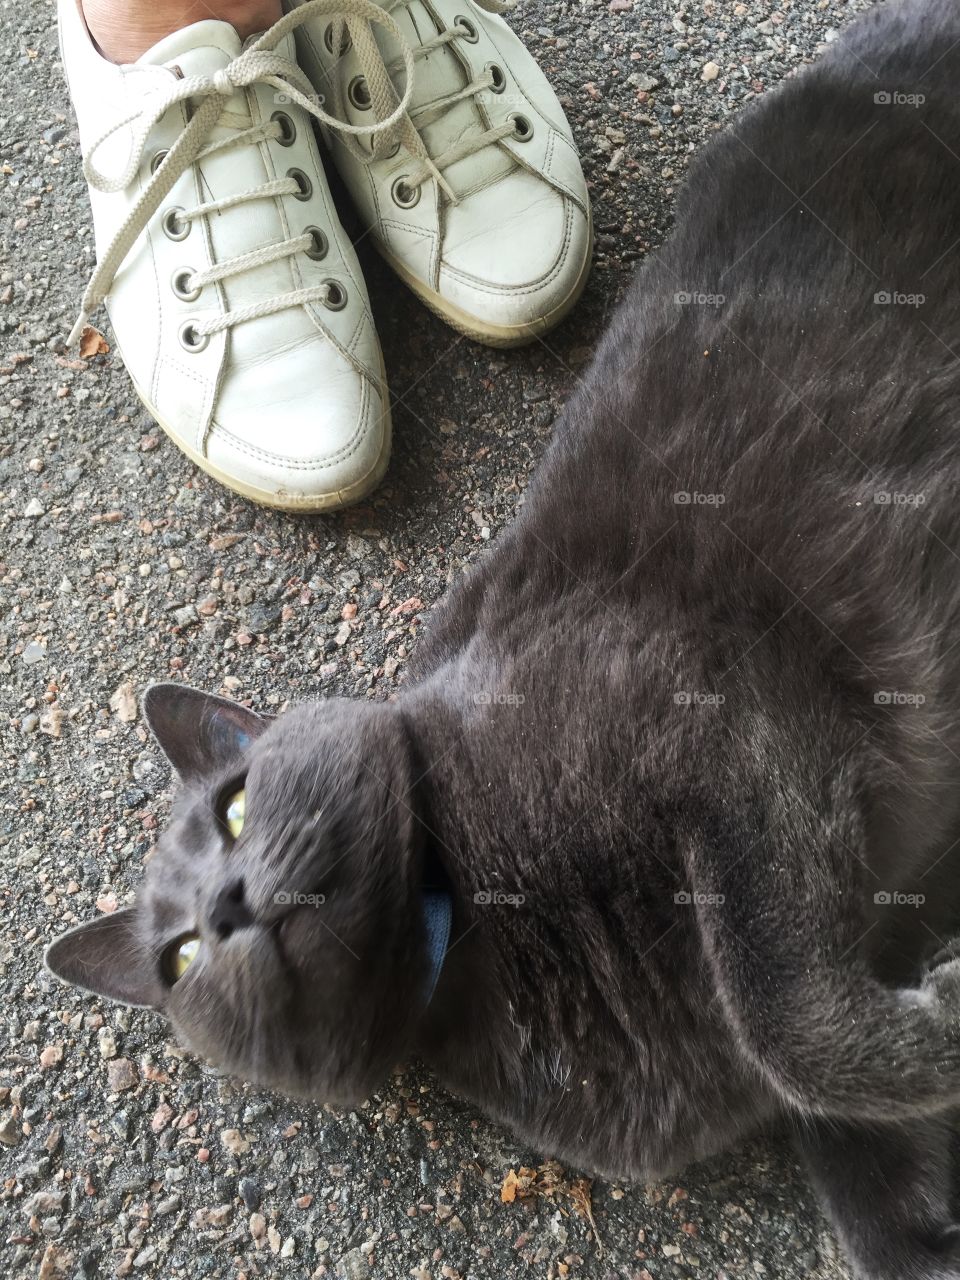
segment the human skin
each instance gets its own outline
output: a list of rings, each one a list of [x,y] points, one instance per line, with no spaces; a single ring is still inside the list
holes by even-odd
[[[163,38],[184,27],[208,19],[226,20],[235,27],[242,39],[268,28],[282,16],[281,0],[122,0],[83,0],[81,8],[89,30],[103,56],[117,63],[133,62]]]

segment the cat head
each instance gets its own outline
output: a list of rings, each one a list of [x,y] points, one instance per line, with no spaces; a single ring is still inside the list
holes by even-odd
[[[75,928],[49,946],[45,963],[64,980],[125,1003],[164,1011],[185,1046],[238,1076],[293,1094],[346,1105],[366,1097],[404,1053],[429,994],[434,942],[423,896],[423,828],[416,818],[411,751],[398,707],[335,700],[298,706],[273,721],[235,703],[174,684],[158,684],[146,690],[144,715],[182,782],[169,826],[160,838],[135,905]]]

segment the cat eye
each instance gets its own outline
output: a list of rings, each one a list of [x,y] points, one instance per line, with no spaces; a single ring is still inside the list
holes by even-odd
[[[170,982],[176,983],[182,977],[198,953],[200,945],[200,939],[195,934],[180,939],[168,949],[165,960],[165,965]]]
[[[245,789],[241,788],[228,798],[223,813],[224,821],[233,838],[238,838],[243,828],[245,813]]]

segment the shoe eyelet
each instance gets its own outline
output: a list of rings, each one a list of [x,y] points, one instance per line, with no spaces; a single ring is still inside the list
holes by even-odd
[[[476,27],[472,21],[462,15],[457,15],[454,20],[454,25],[459,27],[461,38],[470,43],[477,43],[479,39],[479,34]]]
[[[335,50],[333,43],[333,24],[329,23],[325,29],[323,39],[324,44],[328,52],[337,56],[341,56],[348,51],[351,46],[352,41],[348,30],[344,27],[341,35],[339,48]]]
[[[339,281],[328,279],[323,282],[327,290],[327,294],[324,300],[324,304],[330,311],[340,311],[346,307],[348,299],[347,290]]]
[[[194,321],[188,321],[181,326],[178,337],[182,347],[189,353],[198,353],[204,350],[209,342],[209,335],[197,333]]]
[[[406,209],[414,207],[419,201],[421,192],[420,187],[411,187],[406,184],[405,175],[396,179],[392,185],[391,194],[394,201],[399,207]]]
[[[383,159],[392,159],[398,155],[402,144],[398,141],[394,145],[389,151],[384,154]]]
[[[150,164],[151,175],[156,173],[170,152],[168,149],[163,149],[156,152],[152,158]]]
[[[513,139],[518,142],[528,142],[533,136],[534,131],[533,126],[526,116],[516,113],[514,113],[507,117],[514,125]]]
[[[305,250],[307,256],[316,262],[325,258],[329,249],[329,242],[325,233],[316,226],[307,226],[304,234],[310,235],[313,242],[311,247]]]
[[[493,93],[502,94],[506,86],[506,77],[502,67],[495,63],[487,63],[484,69],[490,73],[491,79],[491,83],[490,88]]]
[[[280,136],[276,139],[280,146],[288,147],[293,144],[296,139],[297,133],[295,124],[289,115],[282,111],[275,111],[271,117],[271,121],[276,122],[280,127]]]
[[[370,92],[365,78],[361,75],[353,78],[348,84],[347,95],[350,102],[357,110],[364,111],[369,110],[372,104]]]
[[[301,169],[293,168],[287,171],[287,177],[295,180],[298,186],[299,190],[293,194],[295,199],[305,201],[311,198],[313,191],[313,186],[309,177]]]
[[[177,298],[186,302],[191,302],[199,298],[202,291],[201,287],[188,288],[188,280],[194,274],[192,268],[182,267],[176,270],[171,278],[171,288]]]
[[[171,241],[181,241],[186,239],[190,232],[191,224],[189,220],[180,216],[185,212],[182,208],[172,207],[164,212],[161,221],[161,226],[164,233]]]

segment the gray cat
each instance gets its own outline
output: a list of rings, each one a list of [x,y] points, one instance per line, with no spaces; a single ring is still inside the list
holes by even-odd
[[[651,1178],[714,1152],[775,1117],[790,1123],[857,1274],[867,1280],[960,1280],[950,1111],[960,1106],[960,963],[947,944],[960,918],[956,851],[960,825],[960,16],[953,0],[913,0],[872,9],[812,68],[742,113],[697,159],[672,239],[646,263],[569,407],[517,521],[437,609],[410,679],[395,702],[302,704],[273,722],[230,702],[168,683],[147,690],[144,712],[184,784],[136,905],[57,940],[46,957],[53,972],[111,998],[164,1010],[186,1044],[241,1076],[290,1093],[350,1105],[378,1087],[396,1060],[411,1053],[542,1151],[617,1177]]]

